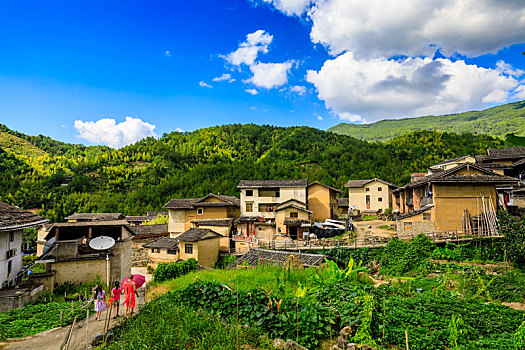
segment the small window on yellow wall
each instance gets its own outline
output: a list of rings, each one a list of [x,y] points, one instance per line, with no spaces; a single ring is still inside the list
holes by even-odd
[[[193,244],[185,244],[185,253],[190,255],[193,254]]]
[[[404,229],[407,230],[412,230],[412,222],[404,222]]]
[[[296,212],[291,212],[290,214],[290,218],[298,218],[298,213]]]
[[[368,192],[370,191],[370,188],[366,188],[365,191]]]
[[[246,212],[253,212],[253,202],[246,202]]]
[[[203,215],[203,208],[198,208],[197,211],[197,215]]]
[[[382,197],[379,197],[378,200],[378,202],[382,202]]]
[[[382,191],[382,187],[378,187],[378,191]]]
[[[431,213],[423,213],[423,220],[427,221],[431,221]]]
[[[252,197],[253,195],[253,190],[246,190],[246,192],[245,192],[247,197]]]

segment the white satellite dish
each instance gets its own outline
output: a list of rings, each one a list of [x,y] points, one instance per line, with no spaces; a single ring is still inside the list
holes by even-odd
[[[98,250],[106,250],[114,246],[115,242],[116,241],[112,238],[108,236],[100,236],[93,239],[89,242],[89,246],[93,249]]]

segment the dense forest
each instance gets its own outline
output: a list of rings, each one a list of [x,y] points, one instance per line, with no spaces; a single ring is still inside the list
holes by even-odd
[[[414,118],[409,118],[393,120],[384,120],[368,124],[355,124],[341,123],[329,129],[329,131],[369,141],[387,141],[408,132],[420,130],[432,130],[457,133],[485,134],[504,139],[507,134],[514,134],[517,136],[525,136],[525,101],[506,104],[480,111],[471,111],[462,113],[439,116],[426,116]]]
[[[398,184],[407,182],[412,172],[424,171],[431,165],[446,159],[468,154],[482,154],[489,147],[504,147],[504,141],[485,135],[455,134],[432,131],[419,131],[406,134],[385,143],[370,143],[346,136],[307,127],[282,127],[234,124],[207,128],[188,133],[175,132],[163,135],[160,139],[148,138],[118,150],[106,147],[73,145],[56,141],[44,136],[26,136],[0,125],[0,200],[26,208],[38,208],[42,214],[55,222],[76,211],[95,212],[120,212],[130,215],[137,215],[149,210],[157,210],[171,198],[202,196],[210,192],[233,195],[238,195],[237,185],[240,179],[279,179],[306,178],[310,181],[317,180],[344,190],[346,180],[376,177]]]

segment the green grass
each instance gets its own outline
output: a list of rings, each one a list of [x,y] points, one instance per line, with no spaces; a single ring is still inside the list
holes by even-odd
[[[183,288],[198,280],[202,282],[214,282],[228,284],[232,283],[241,290],[247,291],[256,288],[270,289],[282,296],[293,296],[299,282],[306,286],[310,286],[309,275],[307,269],[297,269],[290,271],[278,266],[263,265],[253,268],[242,269],[234,270],[205,270],[191,273],[176,279],[158,283],[152,282],[149,286],[153,297],[168,290],[175,290]]]
[[[362,220],[365,221],[378,220],[378,217],[374,216],[368,216],[364,215]]]

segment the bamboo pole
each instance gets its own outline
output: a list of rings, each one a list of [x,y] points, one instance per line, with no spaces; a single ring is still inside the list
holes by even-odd
[[[90,348],[89,347],[89,343],[88,338],[89,340],[88,333],[89,335],[88,330],[89,314],[89,308],[87,309],[86,318],[85,326],[86,330],[86,349]]]
[[[409,350],[408,333],[408,332],[409,331],[405,330],[405,334],[406,346],[406,350]]]

